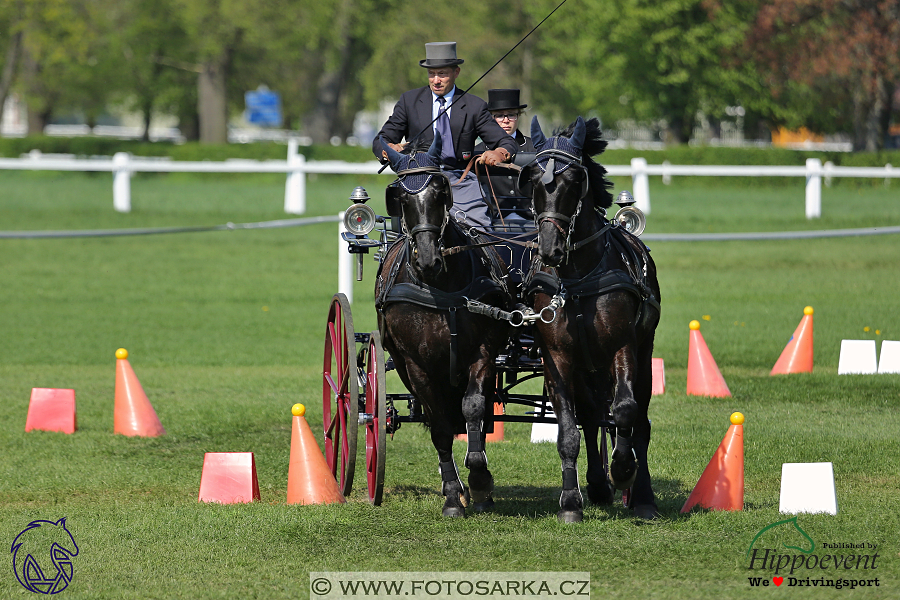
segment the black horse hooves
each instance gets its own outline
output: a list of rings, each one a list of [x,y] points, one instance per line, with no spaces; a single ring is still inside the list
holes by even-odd
[[[561,523],[579,523],[583,521],[583,511],[574,511],[562,510],[558,512],[558,521]]]
[[[635,516],[641,519],[648,520],[655,520],[660,516],[659,514],[658,507],[654,504],[643,504],[634,506],[633,511]]]
[[[635,457],[621,457],[614,454],[613,460],[611,461],[609,469],[609,481],[615,489],[622,490],[630,488],[636,479],[637,473],[639,468],[639,464]]]
[[[495,503],[491,497],[486,500],[481,502],[475,502],[472,506],[473,510],[477,513],[484,513],[493,510]]]
[[[465,509],[461,507],[453,506],[445,506],[442,511],[442,515],[445,517],[465,517]]]

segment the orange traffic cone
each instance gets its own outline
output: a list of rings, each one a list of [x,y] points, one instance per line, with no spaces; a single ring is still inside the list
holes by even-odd
[[[62,432],[68,434],[74,433],[77,427],[75,403],[75,390],[69,389],[33,388],[26,420],[25,431],[38,430]]]
[[[651,395],[661,395],[665,393],[665,378],[664,359],[660,358],[652,358],[651,364],[652,386]]]
[[[115,389],[114,432],[128,436],[154,437],[165,434],[165,430],[161,424],[139,381],[127,359],[129,353],[123,347],[116,351],[117,360]]]
[[[261,500],[254,456],[253,452],[243,452],[237,453],[224,452],[220,453],[205,453],[198,500],[202,502],[216,502],[224,504],[245,503]]]
[[[344,503],[345,499],[334,476],[328,466],[305,417],[305,407],[301,404],[297,404],[292,407],[293,418],[287,494],[287,504],[319,504]]]
[[[795,373],[812,372],[813,368],[813,309],[810,305],[804,308],[804,316],[773,368],[770,375]]]
[[[492,433],[487,433],[485,436],[485,442],[493,442],[504,441],[504,422],[494,420],[494,429]],[[494,403],[493,412],[495,416],[504,414],[502,405],[500,404]],[[467,434],[457,434],[454,439],[465,441],[469,440]]]
[[[714,510],[728,510],[735,511],[742,510],[744,494],[744,471],[743,428],[744,416],[736,411],[729,417],[732,424],[680,512],[686,513],[695,505]]]
[[[699,330],[701,324],[696,320],[692,320],[689,325],[690,330],[689,351],[687,374],[687,395],[694,395],[716,397],[730,397],[731,393]]]

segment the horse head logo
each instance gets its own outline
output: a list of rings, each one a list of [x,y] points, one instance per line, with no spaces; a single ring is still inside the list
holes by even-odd
[[[806,540],[802,542],[802,546],[787,545],[783,541],[782,544],[786,549],[793,549],[808,554],[812,553],[815,549],[815,543],[811,537],[800,527],[797,521],[797,516],[776,522],[769,525],[760,530],[756,535],[750,545],[747,552],[748,557],[754,545],[763,533],[773,528],[783,525],[792,525],[795,530]]]
[[[32,521],[25,530],[19,533],[13,542],[11,552],[14,556],[14,570],[17,578],[21,585],[32,592],[44,594],[56,594],[65,589],[72,579],[74,571],[72,558],[78,555],[79,550],[72,535],[66,527],[66,518],[62,518],[55,522],[43,520]]]

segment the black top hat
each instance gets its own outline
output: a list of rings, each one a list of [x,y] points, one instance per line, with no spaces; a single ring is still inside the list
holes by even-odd
[[[428,68],[439,68],[460,65],[465,61],[457,58],[456,49],[456,42],[435,42],[435,43],[425,43],[426,53],[426,59],[418,61],[421,67]]]
[[[523,109],[527,107],[527,104],[520,104],[520,89],[490,89],[488,92],[488,101],[487,110],[492,111],[515,109]]]

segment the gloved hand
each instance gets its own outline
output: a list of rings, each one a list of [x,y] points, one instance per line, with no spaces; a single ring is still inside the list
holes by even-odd
[[[498,148],[494,150],[487,150],[477,158],[476,162],[480,164],[485,164],[489,166],[494,166],[509,161],[511,157],[510,153],[504,148]]]

